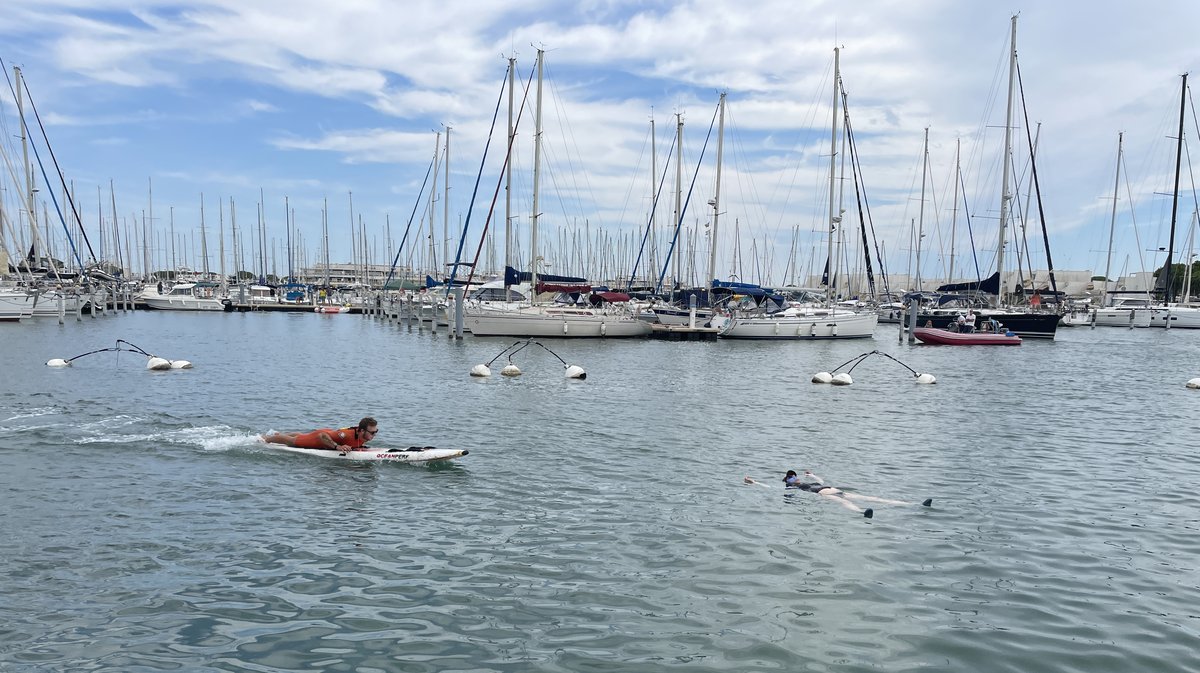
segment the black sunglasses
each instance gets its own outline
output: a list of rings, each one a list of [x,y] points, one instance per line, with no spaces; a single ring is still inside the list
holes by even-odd
[[[367,432],[373,435],[377,435],[379,431],[378,426],[377,428],[373,430],[367,429],[364,430],[364,432]]]

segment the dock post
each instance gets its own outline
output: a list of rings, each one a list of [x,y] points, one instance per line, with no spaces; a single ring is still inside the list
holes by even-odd
[[[464,295],[463,288],[460,286],[453,289],[455,305],[455,322],[454,335],[456,339],[463,339],[463,307]]]
[[[917,322],[919,299],[914,297],[910,304],[908,320],[908,325],[909,329],[908,334],[908,343],[911,344],[915,343],[915,337],[914,333]]]

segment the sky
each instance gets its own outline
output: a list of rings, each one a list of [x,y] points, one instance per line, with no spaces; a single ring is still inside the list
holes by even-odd
[[[869,213],[872,243],[893,275],[919,272],[926,278],[972,278],[995,269],[1011,18],[1016,13],[1021,91],[1012,128],[1014,220],[1006,255],[1010,262],[1028,238],[1029,267],[1047,268],[1040,223],[1045,220],[1055,269],[1104,273],[1113,225],[1112,276],[1159,267],[1168,244],[1182,75],[1200,62],[1190,31],[1200,23],[1200,3],[1049,2],[1022,9],[973,0],[691,2],[510,0],[503,2],[328,0],[7,0],[0,16],[0,57],[10,78],[18,65],[49,142],[31,119],[31,139],[46,164],[52,149],[97,256],[113,258],[113,213],[126,240],[151,232],[150,252],[133,251],[132,267],[199,266],[202,198],[209,269],[234,266],[286,275],[287,266],[315,265],[324,258],[326,219],[330,262],[350,263],[364,247],[368,261],[436,270],[460,253],[485,272],[509,259],[528,269],[535,163],[538,168],[538,250],[545,272],[608,278],[659,275],[676,228],[680,274],[704,282],[715,227],[715,277],[771,284],[803,283],[825,263],[830,202],[832,70],[836,46],[855,144],[837,143],[834,190],[848,241],[836,257],[856,269],[862,202]],[[15,255],[26,241],[22,148],[15,100],[5,85],[0,100],[4,161],[0,182],[7,245]],[[511,247],[504,244],[508,58],[515,58],[517,131],[511,154]],[[1174,258],[1186,257],[1196,209],[1189,157],[1184,151]],[[39,189],[37,210],[50,213],[52,251],[65,257],[64,235],[48,192],[62,193],[51,165],[52,189]],[[541,157],[535,162],[535,58],[544,49]],[[1198,134],[1189,93],[1185,140]],[[234,253],[230,221],[236,218],[242,252]],[[725,94],[723,134],[716,133],[720,94]],[[1116,176],[1118,134],[1124,134],[1120,181]],[[1028,157],[1036,135],[1036,191]],[[683,123],[681,152],[674,148],[677,117]],[[686,207],[676,218],[676,192]]]

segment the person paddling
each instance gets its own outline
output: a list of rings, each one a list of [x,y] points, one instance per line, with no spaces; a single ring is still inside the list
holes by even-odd
[[[352,450],[360,449],[378,433],[378,423],[373,417],[363,417],[356,426],[338,429],[323,428],[306,433],[288,432],[279,432],[262,435],[262,440],[269,443],[282,444],[293,447],[315,449],[337,450],[343,455]]]
[[[885,504],[906,505],[915,504],[903,501],[893,500],[855,493],[848,493],[836,487],[825,484],[823,479],[806,469],[802,478],[793,470],[788,470],[783,479],[784,489],[796,489],[813,493],[836,500],[840,504],[850,510],[862,513],[865,518],[873,518],[873,508],[864,509],[856,504],[851,500],[876,502]],[[769,486],[746,475],[743,482],[749,485]],[[932,497],[923,501],[922,505],[928,507],[932,506]]]

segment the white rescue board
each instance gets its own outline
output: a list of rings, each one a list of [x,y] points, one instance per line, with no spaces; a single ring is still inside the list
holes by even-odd
[[[411,447],[404,449],[376,447],[368,447],[343,454],[335,450],[301,448],[278,444],[267,444],[270,448],[326,458],[343,460],[420,463],[447,460],[467,455],[469,451],[465,449],[441,449],[433,447]]]

